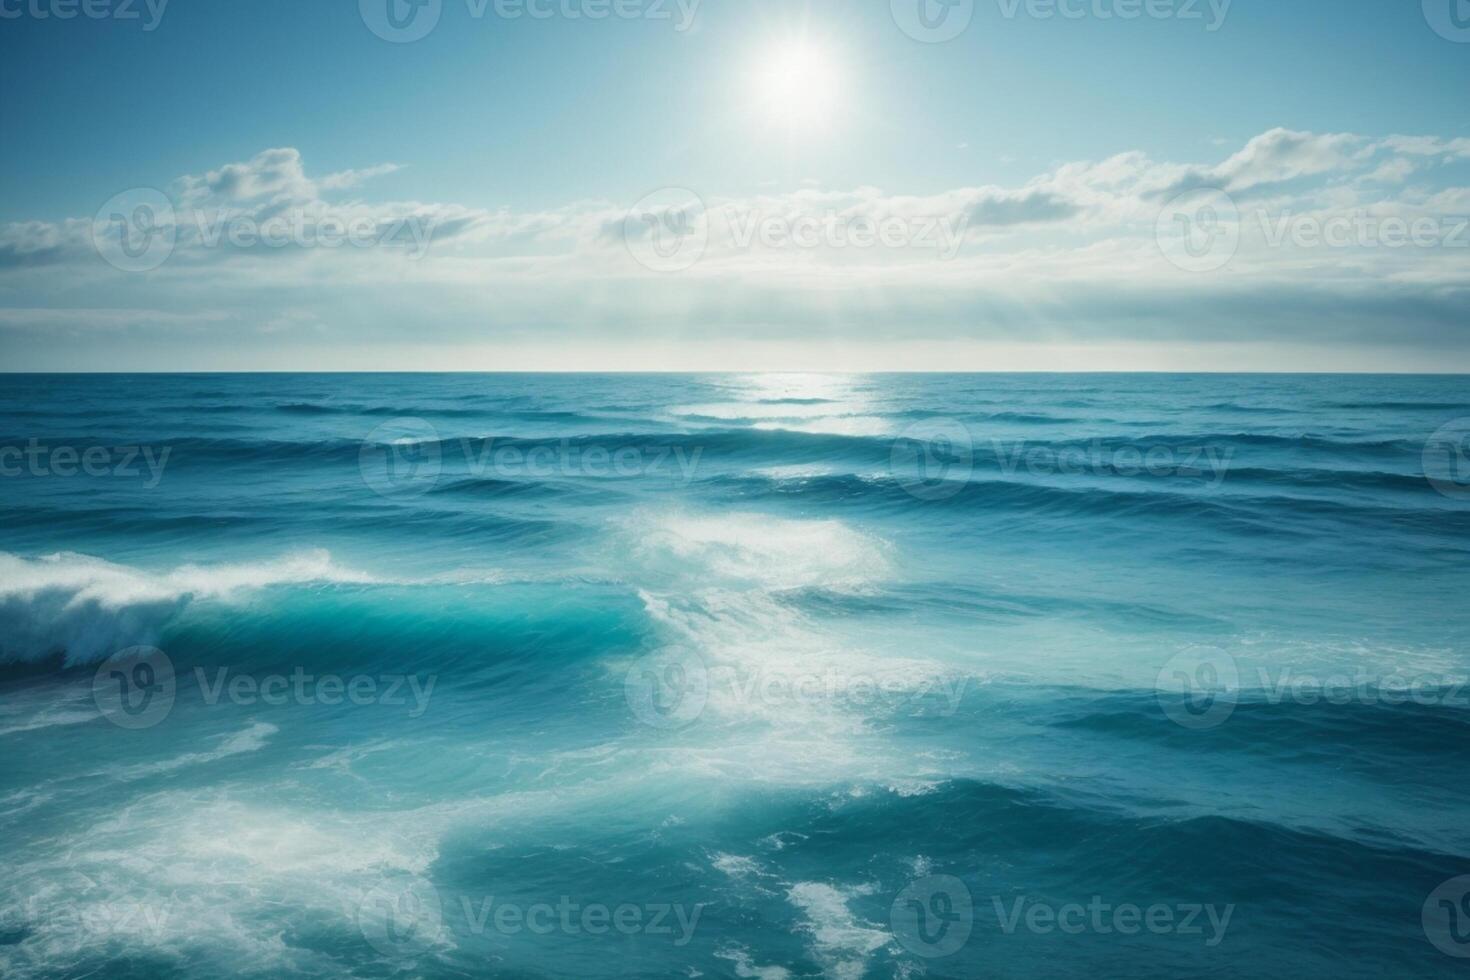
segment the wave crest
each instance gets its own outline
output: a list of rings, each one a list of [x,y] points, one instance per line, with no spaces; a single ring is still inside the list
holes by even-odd
[[[257,589],[284,584],[315,583],[373,583],[375,578],[337,567],[326,550],[314,550],[267,561],[204,566],[188,564],[167,572],[151,572],[82,554],[62,552],[31,559],[0,552],[0,663],[30,662],[61,655],[67,665],[95,662],[124,647],[155,643],[161,629],[193,600],[230,600]]]

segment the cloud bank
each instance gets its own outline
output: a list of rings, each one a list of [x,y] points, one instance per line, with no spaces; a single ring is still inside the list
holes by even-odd
[[[1470,368],[1470,138],[1309,133],[1276,128],[1214,162],[1160,162],[1141,152],[1059,164],[1018,186],[979,185],[919,196],[894,188],[809,186],[760,196],[722,196],[716,188],[662,188],[640,201],[582,201],[543,211],[474,208],[450,202],[373,200],[372,180],[401,169],[390,162],[315,176],[295,148],[274,148],[152,190],[123,193],[91,216],[0,224],[0,352],[13,369],[49,368],[146,353],[154,367],[230,367],[227,351],[271,351],[284,369],[340,352],[341,366],[394,368],[407,350],[433,348],[463,367],[496,368],[455,358],[455,350],[533,349],[555,362],[557,350],[610,350],[627,345],[709,352],[709,363],[651,366],[718,367],[731,344],[932,345],[949,353],[968,345],[1044,345],[1050,348],[1243,345],[1311,360],[1311,350],[1397,352],[1401,364]]]

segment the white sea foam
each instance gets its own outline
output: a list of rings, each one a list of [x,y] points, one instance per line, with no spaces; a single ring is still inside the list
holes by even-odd
[[[90,686],[70,684],[60,687],[50,686],[43,688],[8,693],[4,701],[0,703],[0,736],[49,728],[83,724],[98,719],[98,714],[95,703],[92,699]]]
[[[830,466],[819,464],[791,464],[777,466],[756,468],[748,471],[752,474],[776,481],[796,481],[813,479],[834,474],[836,470]]]
[[[20,723],[0,728],[0,736],[46,728],[76,725],[96,720],[99,714],[94,706],[91,711],[82,709],[71,710],[60,708],[45,711]]]
[[[811,954],[822,965],[824,975],[832,980],[860,980],[866,972],[867,959],[874,952],[889,944],[892,938],[886,929],[859,920],[847,904],[854,898],[875,894],[876,888],[872,885],[841,887],[819,882],[801,882],[792,886],[787,897],[805,916],[803,927],[811,938]]]
[[[711,863],[717,870],[734,879],[742,879],[761,873],[759,865],[752,857],[718,852],[711,856]]]
[[[104,957],[147,956],[184,966],[202,950],[242,964],[256,975],[328,972],[335,966],[322,955],[282,940],[291,921],[330,921],[355,929],[351,912],[384,873],[420,875],[437,854],[433,833],[421,832],[412,821],[389,820],[374,812],[299,811],[283,806],[247,802],[219,792],[175,791],[144,796],[91,823],[84,835],[69,834],[32,847],[8,869],[0,895],[25,928],[20,942],[0,948],[0,973],[29,976],[28,965],[42,964],[36,975],[73,972]],[[220,747],[237,749],[264,732],[250,731]]]
[[[664,643],[695,653],[708,684],[696,725],[683,734],[678,752],[648,751],[649,771],[693,778],[814,786],[849,780],[918,787],[927,773],[874,731],[894,712],[915,711],[916,700],[940,680],[953,680],[952,669],[909,648],[872,648],[860,630],[840,627],[805,606],[797,589],[863,595],[891,572],[885,543],[838,520],[802,521],[747,514],[702,515],[645,513],[629,523],[630,546],[619,552],[619,560],[644,586],[638,592]]]
[[[719,852],[710,855],[711,865],[727,877],[739,887],[767,895],[778,894],[772,889],[784,889],[786,883],[780,879],[779,875],[765,866],[756,857]]]
[[[715,956],[731,962],[734,975],[743,980],[789,980],[791,973],[786,968],[778,966],[761,966],[754,963],[748,950],[738,947],[731,947],[716,951]]]
[[[32,788],[11,793],[0,798],[0,819],[16,817],[48,802],[54,797],[50,794]]]
[[[837,520],[806,521],[775,518],[759,514],[740,513],[709,515],[644,513],[627,523],[639,558],[654,568],[680,576],[686,584],[710,581],[711,576],[768,589],[809,587],[851,588],[882,578],[888,570],[887,549],[880,541]]]
[[[187,753],[163,760],[126,767],[97,775],[108,775],[124,781],[145,777],[192,766],[210,763],[236,755],[258,751],[264,747],[271,736],[280,730],[274,725],[263,722],[256,722],[245,729],[222,737],[215,748],[205,751]]]

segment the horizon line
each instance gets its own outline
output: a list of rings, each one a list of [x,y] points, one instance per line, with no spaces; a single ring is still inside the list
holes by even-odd
[[[455,370],[443,369],[421,370],[385,369],[301,370],[273,369],[248,370],[190,369],[168,370],[0,370],[0,377],[51,376],[138,376],[227,375],[246,376],[269,375],[382,375],[427,376],[440,375],[529,376],[580,375],[660,376],[772,374],[854,376],[946,376],[1057,375],[1080,376],[1194,376],[1327,377],[1470,377],[1468,371],[1396,371],[1390,370],[1278,371],[1222,370],[1066,370],[1021,369],[1003,370],[829,370],[789,368],[715,370],[708,369],[598,370],[574,369],[544,370]]]

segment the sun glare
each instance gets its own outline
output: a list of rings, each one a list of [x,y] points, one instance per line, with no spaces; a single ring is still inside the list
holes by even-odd
[[[788,127],[814,127],[828,122],[836,108],[839,73],[837,64],[829,51],[808,40],[788,42],[774,47],[762,58],[755,72],[756,97],[761,118]]]

